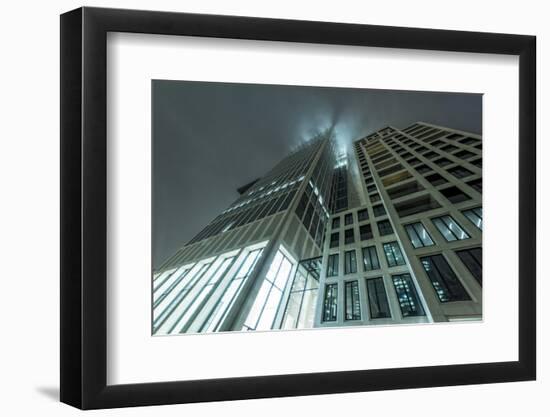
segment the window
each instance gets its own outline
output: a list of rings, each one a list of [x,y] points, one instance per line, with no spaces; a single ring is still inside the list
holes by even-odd
[[[387,235],[393,233],[393,229],[389,220],[382,220],[377,223],[379,232],[381,236]]]
[[[354,229],[352,228],[345,230],[345,244],[355,243],[354,242]]]
[[[400,306],[401,312],[403,317],[408,317],[421,316],[425,315],[424,310],[419,299],[414,285],[411,278],[410,274],[405,274],[391,276]]]
[[[367,187],[367,192],[369,193],[376,192],[377,188],[376,185],[371,185]]]
[[[346,226],[352,224],[353,224],[353,215],[352,213],[348,213],[347,215],[346,213],[344,220],[345,218],[344,223]]]
[[[477,192],[482,193],[482,179],[480,178],[478,179],[477,179],[467,182],[467,186],[468,185],[475,189]]]
[[[456,167],[449,169],[448,171],[457,178],[463,178],[468,176],[473,175],[473,172],[465,168],[460,166],[456,166]]]
[[[454,203],[458,203],[469,200],[470,198],[468,195],[463,192],[458,188],[454,186],[451,186],[451,187],[439,190],[450,202]]]
[[[328,256],[327,269],[327,277],[331,277],[338,276],[339,272],[339,254],[332,254]]]
[[[282,327],[284,329],[309,328],[313,327],[319,286],[319,276],[320,272],[321,258],[314,258],[306,260],[300,262],[295,275],[291,289],[283,318]]]
[[[462,212],[466,218],[467,217],[478,229],[482,230],[482,208],[480,207],[479,207],[471,209],[465,210]]]
[[[467,232],[462,229],[450,215],[446,215],[436,218],[432,219],[432,221],[439,231],[447,241],[451,241],[462,240],[470,238]]]
[[[384,177],[391,174],[395,173],[403,169],[403,166],[399,164],[396,165],[388,168],[387,168],[378,172],[378,173],[380,177]]]
[[[443,167],[452,164],[452,161],[444,157],[443,157],[434,161],[434,163],[441,167]]]
[[[418,213],[428,211],[437,208],[441,207],[439,203],[429,195],[424,195],[405,201],[395,204],[395,208],[399,216],[400,217],[404,217]]]
[[[328,322],[337,320],[337,306],[338,288],[336,283],[332,284],[325,285],[325,291],[323,307],[323,321]]]
[[[375,246],[370,246],[362,249],[364,271],[368,271],[380,269],[380,266],[376,248]]]
[[[275,256],[272,262],[243,327],[243,330],[268,330],[273,328],[276,315],[294,263],[290,258],[284,255],[280,249]]]
[[[459,158],[464,159],[465,159],[476,156],[476,154],[466,150],[462,150],[458,152],[453,155],[457,157]]]
[[[330,248],[331,248],[339,246],[339,232],[336,232],[331,234],[330,243]]]
[[[426,181],[427,179],[433,186],[437,186],[443,184],[447,182],[440,174],[436,173],[435,173],[426,177]]]
[[[417,222],[404,226],[408,234],[412,244],[414,248],[417,248],[434,245],[434,243],[431,237],[421,222]]]
[[[206,332],[217,331],[223,323],[227,316],[231,307],[233,306],[240,291],[244,283],[251,273],[257,261],[261,255],[263,249],[258,249],[247,254],[238,271],[232,278],[230,283],[225,289],[223,294],[219,299],[216,305],[213,309],[208,319],[202,326],[200,332]]]
[[[380,195],[377,193],[370,195],[370,201],[374,203],[375,202],[380,201]]]
[[[360,238],[362,241],[372,239],[373,237],[371,226],[368,224],[360,226],[359,230],[360,232]]]
[[[357,271],[356,253],[355,249],[350,251],[346,251],[344,254],[344,273],[347,274],[356,273]]]
[[[432,256],[422,257],[421,262],[441,302],[460,301],[470,300],[470,298],[460,281],[443,256],[444,255],[434,255]]]
[[[459,149],[457,146],[450,144],[441,148],[443,151],[447,152],[451,152],[455,150]]]
[[[480,285],[482,285],[482,248],[474,248],[470,249],[455,252],[470,272]]]
[[[425,158],[432,159],[439,156],[439,154],[435,152],[431,151],[430,151],[424,154],[424,156]]]
[[[423,164],[415,168],[420,174],[423,174],[432,170],[431,168],[426,165]]]
[[[396,199],[400,197],[408,195],[425,189],[416,181],[412,181],[407,183],[399,185],[387,190],[388,194],[391,199]]]
[[[361,320],[361,314],[359,292],[358,281],[345,282],[345,320]]]
[[[405,264],[405,260],[397,242],[391,242],[389,243],[385,243],[383,246],[388,265],[390,267],[392,267]]]
[[[380,278],[367,279],[367,289],[369,305],[369,308],[371,319],[386,318],[391,317],[389,306],[383,281],[383,278],[379,277]]]
[[[373,209],[375,217],[379,217],[385,215],[386,213],[384,206],[381,204],[379,205],[373,206]]]
[[[334,217],[332,221],[332,229],[336,229],[340,227],[340,217]]]
[[[361,209],[360,211],[359,209],[357,213],[358,221],[359,222],[363,221],[368,220],[369,216],[368,215],[368,210],[366,209]]]
[[[471,161],[471,163],[479,168],[482,168],[482,158],[481,158]]]

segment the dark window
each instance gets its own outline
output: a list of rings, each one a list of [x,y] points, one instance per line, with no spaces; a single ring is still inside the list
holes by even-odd
[[[376,248],[375,246],[370,246],[362,249],[363,262],[364,270],[368,271],[380,269],[380,266]]]
[[[412,181],[407,183],[399,185],[387,190],[388,194],[391,199],[396,199],[400,197],[414,193],[425,189],[416,181]]]
[[[361,320],[361,315],[360,302],[358,281],[345,282],[345,320]]]
[[[346,251],[344,254],[344,273],[347,274],[356,273],[357,271],[357,266],[356,253],[355,249],[350,251]]]
[[[352,224],[353,224],[353,214],[351,213],[349,213],[345,215],[344,219],[344,223],[346,226]]]
[[[364,240],[368,240],[373,238],[372,230],[370,225],[368,224],[360,226],[359,230],[360,232],[360,239],[364,241]]]
[[[440,185],[446,183],[447,181],[439,174],[437,172],[426,177],[426,181],[427,180],[434,186]]]
[[[373,209],[375,217],[379,217],[385,215],[386,213],[384,206],[381,204],[379,205],[373,206]]]
[[[447,139],[457,139],[462,138],[462,135],[455,133],[452,134],[448,136],[447,135]]]
[[[422,257],[421,260],[423,266],[441,302],[460,301],[470,300],[470,298],[460,281],[443,256],[444,255],[434,255],[432,256]]]
[[[480,285],[482,285],[482,248],[473,248],[471,249],[457,251],[456,253],[467,268]]]
[[[354,242],[354,229],[353,228],[345,230],[345,244],[355,243]]]
[[[389,243],[383,244],[383,246],[387,261],[389,267],[391,267],[405,264],[405,260],[403,256],[399,246],[397,242],[391,242]]]
[[[417,164],[421,162],[418,158],[415,157],[407,161],[411,166],[415,166]]]
[[[338,276],[339,272],[339,254],[332,254],[328,256],[327,269],[327,277],[331,277]]]
[[[472,164],[480,168],[482,168],[482,158],[481,158],[471,161]]]
[[[424,156],[425,158],[432,159],[438,156],[439,156],[439,154],[435,152],[431,151],[424,154]]]
[[[325,286],[325,294],[323,307],[323,321],[327,322],[330,321],[337,321],[337,309],[338,287],[336,283],[334,284],[330,284]]]
[[[340,217],[335,217],[337,218],[333,218],[332,223],[332,228],[335,229],[339,228],[340,226]]]
[[[468,182],[466,183],[480,193],[482,193],[482,179],[480,178],[481,179],[476,179]]]
[[[407,233],[414,248],[417,248],[434,245],[433,241],[427,230],[426,230],[421,222],[417,222],[405,226]]]
[[[454,154],[454,156],[455,156],[462,159],[466,159],[471,157],[476,156],[476,154],[466,150],[462,150]]]
[[[465,168],[460,166],[456,166],[448,170],[449,172],[457,178],[463,178],[468,176],[473,175],[473,172]]]
[[[411,278],[410,274],[405,274],[391,276],[400,306],[401,312],[404,317],[421,316],[425,315],[424,311],[419,299],[414,285]]]
[[[435,159],[434,163],[441,167],[443,167],[452,164],[452,161],[444,157],[441,158],[436,160]]]
[[[414,214],[431,210],[437,208],[441,207],[439,203],[429,195],[424,195],[419,197],[409,200],[395,204],[395,208],[397,212],[400,217],[405,217]]]
[[[383,177],[399,171],[403,169],[403,166],[399,164],[396,165],[388,168],[387,168],[378,172],[380,177]]]
[[[367,289],[369,305],[369,308],[371,319],[383,318],[387,318],[391,317],[391,315],[384,285],[382,277],[377,278],[367,279]]]
[[[420,174],[423,174],[432,170],[431,168],[426,165],[423,164],[415,168]]]
[[[447,152],[451,152],[455,150],[459,149],[457,146],[450,144],[447,145],[441,148],[442,150]]]
[[[465,139],[460,140],[460,142],[466,145],[470,145],[479,143],[479,141],[480,140],[469,137],[463,138]]]
[[[377,223],[379,232],[381,236],[388,235],[393,233],[393,229],[389,220],[382,220]]]
[[[363,221],[368,220],[369,216],[368,215],[368,210],[366,209],[361,209],[360,211],[359,209],[357,213],[358,221],[359,222]]]
[[[458,188],[454,186],[447,188],[440,190],[439,190],[449,201],[453,203],[457,203],[469,200],[470,198],[468,195],[463,192]]]
[[[330,245],[331,248],[339,246],[339,232],[336,232],[331,234]]]
[[[377,193],[375,194],[370,195],[370,198],[371,202],[375,202],[380,201],[380,195]]]

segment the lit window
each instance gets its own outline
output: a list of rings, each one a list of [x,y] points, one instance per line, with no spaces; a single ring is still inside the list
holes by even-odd
[[[405,265],[405,260],[397,242],[391,242],[389,243],[385,243],[383,246],[388,265],[390,267],[401,265]]]
[[[337,320],[337,309],[338,287],[336,283],[334,284],[329,284],[325,286],[325,292],[323,306],[323,321],[328,322]]]
[[[275,324],[274,322],[280,303],[281,299],[289,278],[294,262],[279,249],[273,260],[260,289],[257,295],[243,327],[243,330],[268,330],[273,328]]]
[[[386,318],[392,317],[391,316],[389,305],[386,294],[385,287],[383,282],[383,278],[379,277],[378,278],[368,279],[366,280],[367,284],[367,289],[369,305],[369,308],[371,319]]]
[[[470,298],[460,281],[445,259],[442,255],[434,255],[421,258],[422,264],[441,302],[470,300]]]
[[[421,222],[411,224],[407,225],[406,224],[405,228],[409,236],[411,242],[415,249],[417,248],[434,245],[434,243],[432,239],[427,231],[424,227]]]
[[[424,310],[419,299],[414,285],[411,278],[410,274],[405,274],[391,276],[400,306],[401,312],[404,317],[422,316],[425,315]]]
[[[470,238],[467,232],[462,229],[451,216],[445,215],[431,220],[443,236],[447,241],[451,241],[462,240]]]
[[[358,281],[345,282],[345,320],[361,320],[361,314],[359,292]]]
[[[482,230],[482,209],[483,208],[480,207],[476,208],[463,211],[464,216],[470,220],[475,226],[481,230]]]

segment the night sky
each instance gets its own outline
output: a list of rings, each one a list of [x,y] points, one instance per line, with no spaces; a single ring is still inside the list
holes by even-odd
[[[387,125],[404,128],[418,120],[481,134],[482,124],[482,96],[478,94],[465,94],[361,89],[197,82],[154,80],[152,84],[153,133],[153,268],[157,267],[238,197],[237,188],[264,174],[295,147],[317,133],[334,125],[340,149],[344,150],[355,140]]]

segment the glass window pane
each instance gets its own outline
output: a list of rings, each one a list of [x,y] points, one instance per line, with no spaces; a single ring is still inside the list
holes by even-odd
[[[475,279],[477,280],[480,285],[482,285],[482,248],[474,248],[470,249],[458,251],[456,253]]]
[[[337,284],[330,284],[325,286],[325,290],[323,314],[323,321],[327,322],[330,321],[337,321],[337,301],[338,291]]]
[[[424,310],[419,299],[414,285],[411,278],[410,274],[392,275],[392,279],[398,299],[403,317],[421,316],[425,315]]]
[[[470,300],[470,298],[460,281],[443,256],[444,255],[434,255],[432,256],[422,257],[421,260],[423,266],[441,302],[458,301]]]
[[[369,304],[369,308],[371,319],[383,318],[387,318],[391,317],[389,306],[383,281],[383,278],[379,278],[367,279],[367,288]]]

